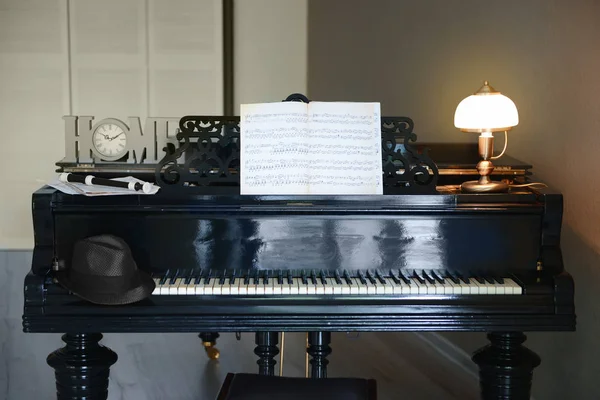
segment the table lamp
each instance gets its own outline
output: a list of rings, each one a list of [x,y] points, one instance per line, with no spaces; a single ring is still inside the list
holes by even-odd
[[[507,131],[518,124],[518,114],[517,109],[513,101],[496,90],[486,80],[482,87],[476,92],[461,101],[457,107],[454,118],[454,126],[465,132],[473,132],[480,133],[479,140],[479,154],[482,159],[476,166],[480,176],[479,180],[465,182],[460,186],[463,192],[479,193],[494,192],[504,192],[508,190],[508,186],[505,182],[491,181],[490,176],[494,168],[492,160],[499,158],[504,154],[507,146]],[[493,132],[505,131],[505,147],[499,156],[493,156],[494,142]]]

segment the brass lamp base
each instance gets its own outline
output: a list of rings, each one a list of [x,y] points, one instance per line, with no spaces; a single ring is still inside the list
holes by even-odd
[[[479,153],[483,159],[477,164],[477,170],[481,177],[476,181],[468,181],[461,184],[461,191],[469,193],[491,193],[508,192],[508,186],[506,183],[498,181],[493,181],[489,178],[495,168],[491,160],[499,157],[493,157],[493,141],[494,139],[490,132],[486,135],[482,134],[479,138]]]
[[[479,181],[469,181],[461,184],[461,191],[468,193],[500,193],[508,191],[508,186],[506,183],[498,181],[490,181],[486,183],[482,183]]]

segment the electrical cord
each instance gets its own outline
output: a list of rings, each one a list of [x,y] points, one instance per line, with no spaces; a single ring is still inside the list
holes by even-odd
[[[531,182],[533,183],[521,184],[512,184],[508,186],[513,187],[517,187],[515,188],[522,187],[530,187],[534,186],[549,187],[545,184],[540,182]]]
[[[499,158],[503,156],[507,148],[507,144],[508,140],[507,132],[505,129],[505,142],[504,147],[502,151],[498,156],[493,156],[489,158],[492,160],[494,160]]]

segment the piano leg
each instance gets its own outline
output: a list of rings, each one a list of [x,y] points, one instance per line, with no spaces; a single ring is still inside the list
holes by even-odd
[[[219,358],[221,352],[215,347],[216,343],[216,339],[219,337],[219,333],[213,332],[203,332],[198,335],[201,339],[207,355],[209,358],[214,360]]]
[[[109,375],[110,366],[116,362],[118,358],[115,352],[99,343],[103,336],[99,333],[88,333],[84,334],[69,333],[62,335],[62,339],[67,345],[55,351],[47,357],[47,362],[55,371],[57,394],[57,400],[66,399],[73,400],[77,399],[94,400],[107,399],[108,395]]]
[[[508,333],[491,333],[487,335],[491,343],[474,353],[473,360],[480,367],[480,384],[482,399],[487,400],[513,399],[518,400],[529,400],[531,388],[533,371],[541,362],[540,357],[535,353],[521,344],[527,339],[522,332],[512,332]]]
[[[329,345],[331,341],[331,332],[309,332],[308,340],[309,344],[307,351],[311,357],[310,363],[311,365],[311,378],[327,378],[327,366],[329,362],[326,357],[333,351]]]
[[[276,364],[274,357],[279,353],[278,344],[278,332],[257,332],[255,338],[256,347],[254,352],[260,359],[256,362],[259,366],[259,375],[267,375],[274,376],[274,368]]]

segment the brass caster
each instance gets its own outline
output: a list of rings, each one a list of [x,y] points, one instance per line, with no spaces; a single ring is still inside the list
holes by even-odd
[[[220,355],[220,351],[215,347],[213,342],[203,342],[203,345],[205,349],[207,355],[209,359],[214,360],[218,359]]]

